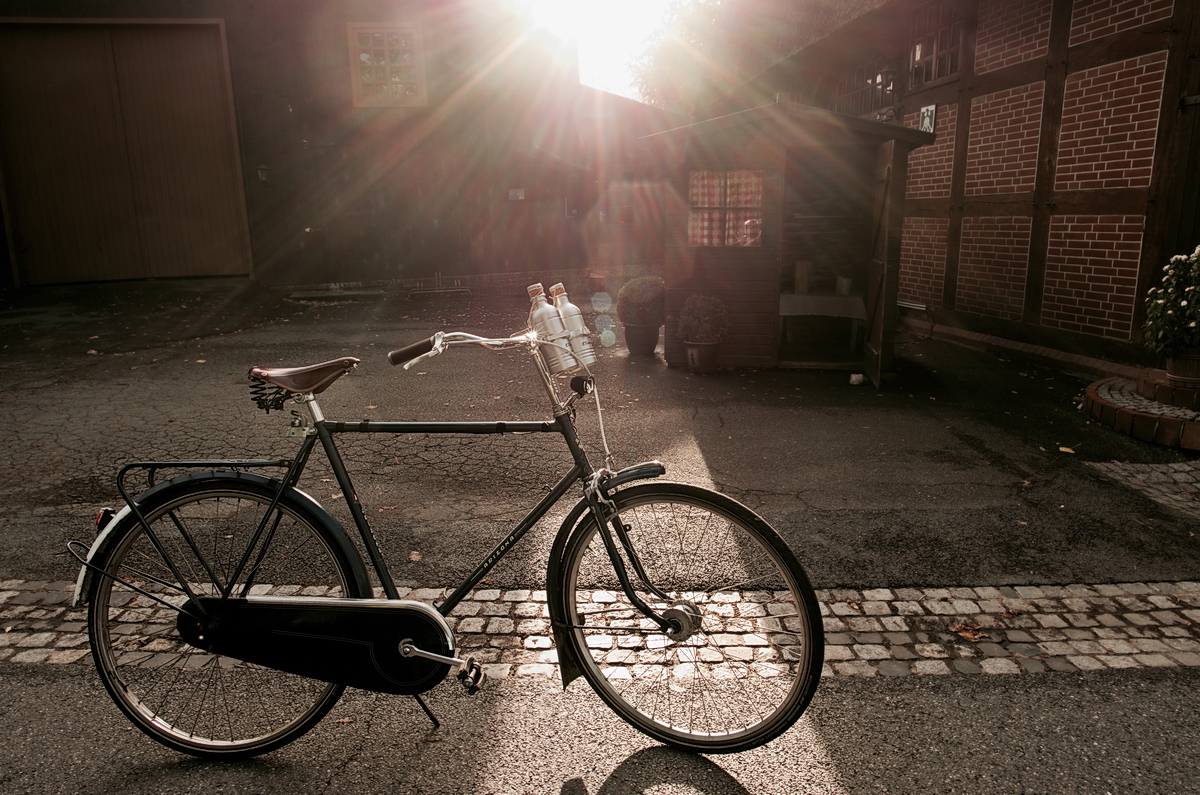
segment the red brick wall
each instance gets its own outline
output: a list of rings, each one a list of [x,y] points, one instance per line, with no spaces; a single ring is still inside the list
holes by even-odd
[[[1149,186],[1167,54],[1163,51],[1098,67],[1069,76],[1066,85],[1055,190],[1109,189]]]
[[[954,143],[957,119],[958,105],[938,105],[935,123],[936,143],[915,149],[909,156],[906,189],[906,198],[944,198],[950,195]],[[904,121],[906,127],[917,129],[919,122],[919,113],[906,114]]]
[[[900,299],[939,307],[950,301],[959,312],[1021,323],[1030,300],[1041,304],[1040,326],[1109,340],[1138,341],[1139,333],[1133,322],[1145,221],[1140,209],[1120,210],[1131,215],[1051,215],[1046,261],[1040,301],[1025,292],[1036,216],[1044,209],[1030,204],[1036,181],[1046,85],[1040,81],[972,97],[970,129],[956,130],[963,115],[955,104],[938,106],[937,142],[910,153],[907,197],[916,216],[904,219],[900,282]],[[1150,187],[1167,64],[1166,50],[1130,58],[1122,34],[1131,48],[1143,38],[1136,29],[1166,30],[1180,4],[1197,0],[1074,0],[1069,33],[1070,46],[1099,42],[1087,50],[1093,65],[1107,56],[1123,60],[1067,74],[1054,172],[1050,177],[1060,207],[1071,201],[1104,201],[1105,192]],[[978,0],[975,74],[1006,70],[1015,83],[1048,58],[1053,0]],[[968,150],[963,173],[957,175],[966,193],[963,207],[945,202],[952,197],[953,137],[964,134]],[[920,96],[914,93],[903,123],[917,127]],[[1012,203],[1000,215],[982,215],[972,207]],[[956,285],[945,288],[947,262],[955,262]],[[960,239],[958,251],[947,250],[948,239]],[[966,209],[959,235],[957,214]],[[1027,70],[1009,68],[1023,63]]]
[[[948,218],[936,218],[906,217],[903,223],[899,295],[902,300],[938,307],[943,305],[942,294],[947,246]]]
[[[1029,256],[1032,219],[1028,217],[964,217],[961,243],[957,297],[957,307],[962,310],[1009,320],[1020,320],[1023,312],[1025,278]]]
[[[1051,4],[1050,0],[980,0],[978,15],[978,36],[976,54],[976,73],[983,73],[1035,58],[1045,56],[1048,50]]]
[[[994,93],[973,99],[966,179],[966,194],[971,195],[1032,191],[1034,187],[1038,150],[1044,82],[1032,84]]]
[[[1159,20],[1170,18],[1174,11],[1174,0],[1075,0],[1073,9],[1070,39],[1069,44],[1073,46]],[[1196,2],[1196,0],[1181,0],[1181,2]]]
[[[1144,223],[1144,216],[1063,216],[1055,216],[1051,222],[1042,317],[1044,326],[1120,340],[1132,339],[1134,330],[1132,324],[1138,267]]]

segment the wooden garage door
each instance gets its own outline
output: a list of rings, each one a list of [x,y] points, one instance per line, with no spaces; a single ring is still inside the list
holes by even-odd
[[[236,137],[220,26],[216,24],[134,25],[0,24],[0,166],[18,284],[37,284],[156,277],[245,274],[250,272],[250,247]]]

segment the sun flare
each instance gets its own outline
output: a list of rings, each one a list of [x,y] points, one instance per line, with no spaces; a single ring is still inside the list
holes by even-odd
[[[562,39],[576,42],[579,50],[580,83],[635,99],[639,96],[632,83],[631,65],[645,49],[652,35],[664,27],[669,0],[516,0],[518,7],[532,18],[533,23]]]

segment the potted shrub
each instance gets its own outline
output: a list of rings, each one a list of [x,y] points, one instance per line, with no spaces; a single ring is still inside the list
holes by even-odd
[[[714,296],[706,294],[692,294],[684,302],[680,310],[679,323],[679,332],[686,349],[689,369],[694,373],[708,373],[716,370],[720,344],[728,327],[728,316],[724,303]]]
[[[1147,342],[1152,349],[1166,358],[1168,379],[1172,385],[1200,389],[1200,246],[1189,255],[1175,255],[1164,268],[1160,286],[1149,289],[1146,300],[1146,319],[1144,329]]]
[[[643,276],[630,279],[618,292],[617,314],[624,327],[626,344],[631,354],[644,355],[653,355],[658,344],[659,330],[665,319],[665,284],[662,278],[655,276]]]

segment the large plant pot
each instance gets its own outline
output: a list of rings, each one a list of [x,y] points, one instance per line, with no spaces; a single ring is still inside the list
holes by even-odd
[[[706,374],[715,372],[718,368],[719,343],[701,343],[684,341],[689,371],[695,374]]]
[[[658,344],[660,325],[646,325],[624,324],[625,337],[626,345],[631,355],[654,355]]]
[[[1200,390],[1200,348],[1193,348],[1176,352],[1174,356],[1167,358],[1167,373],[1169,383],[1174,386]]]

